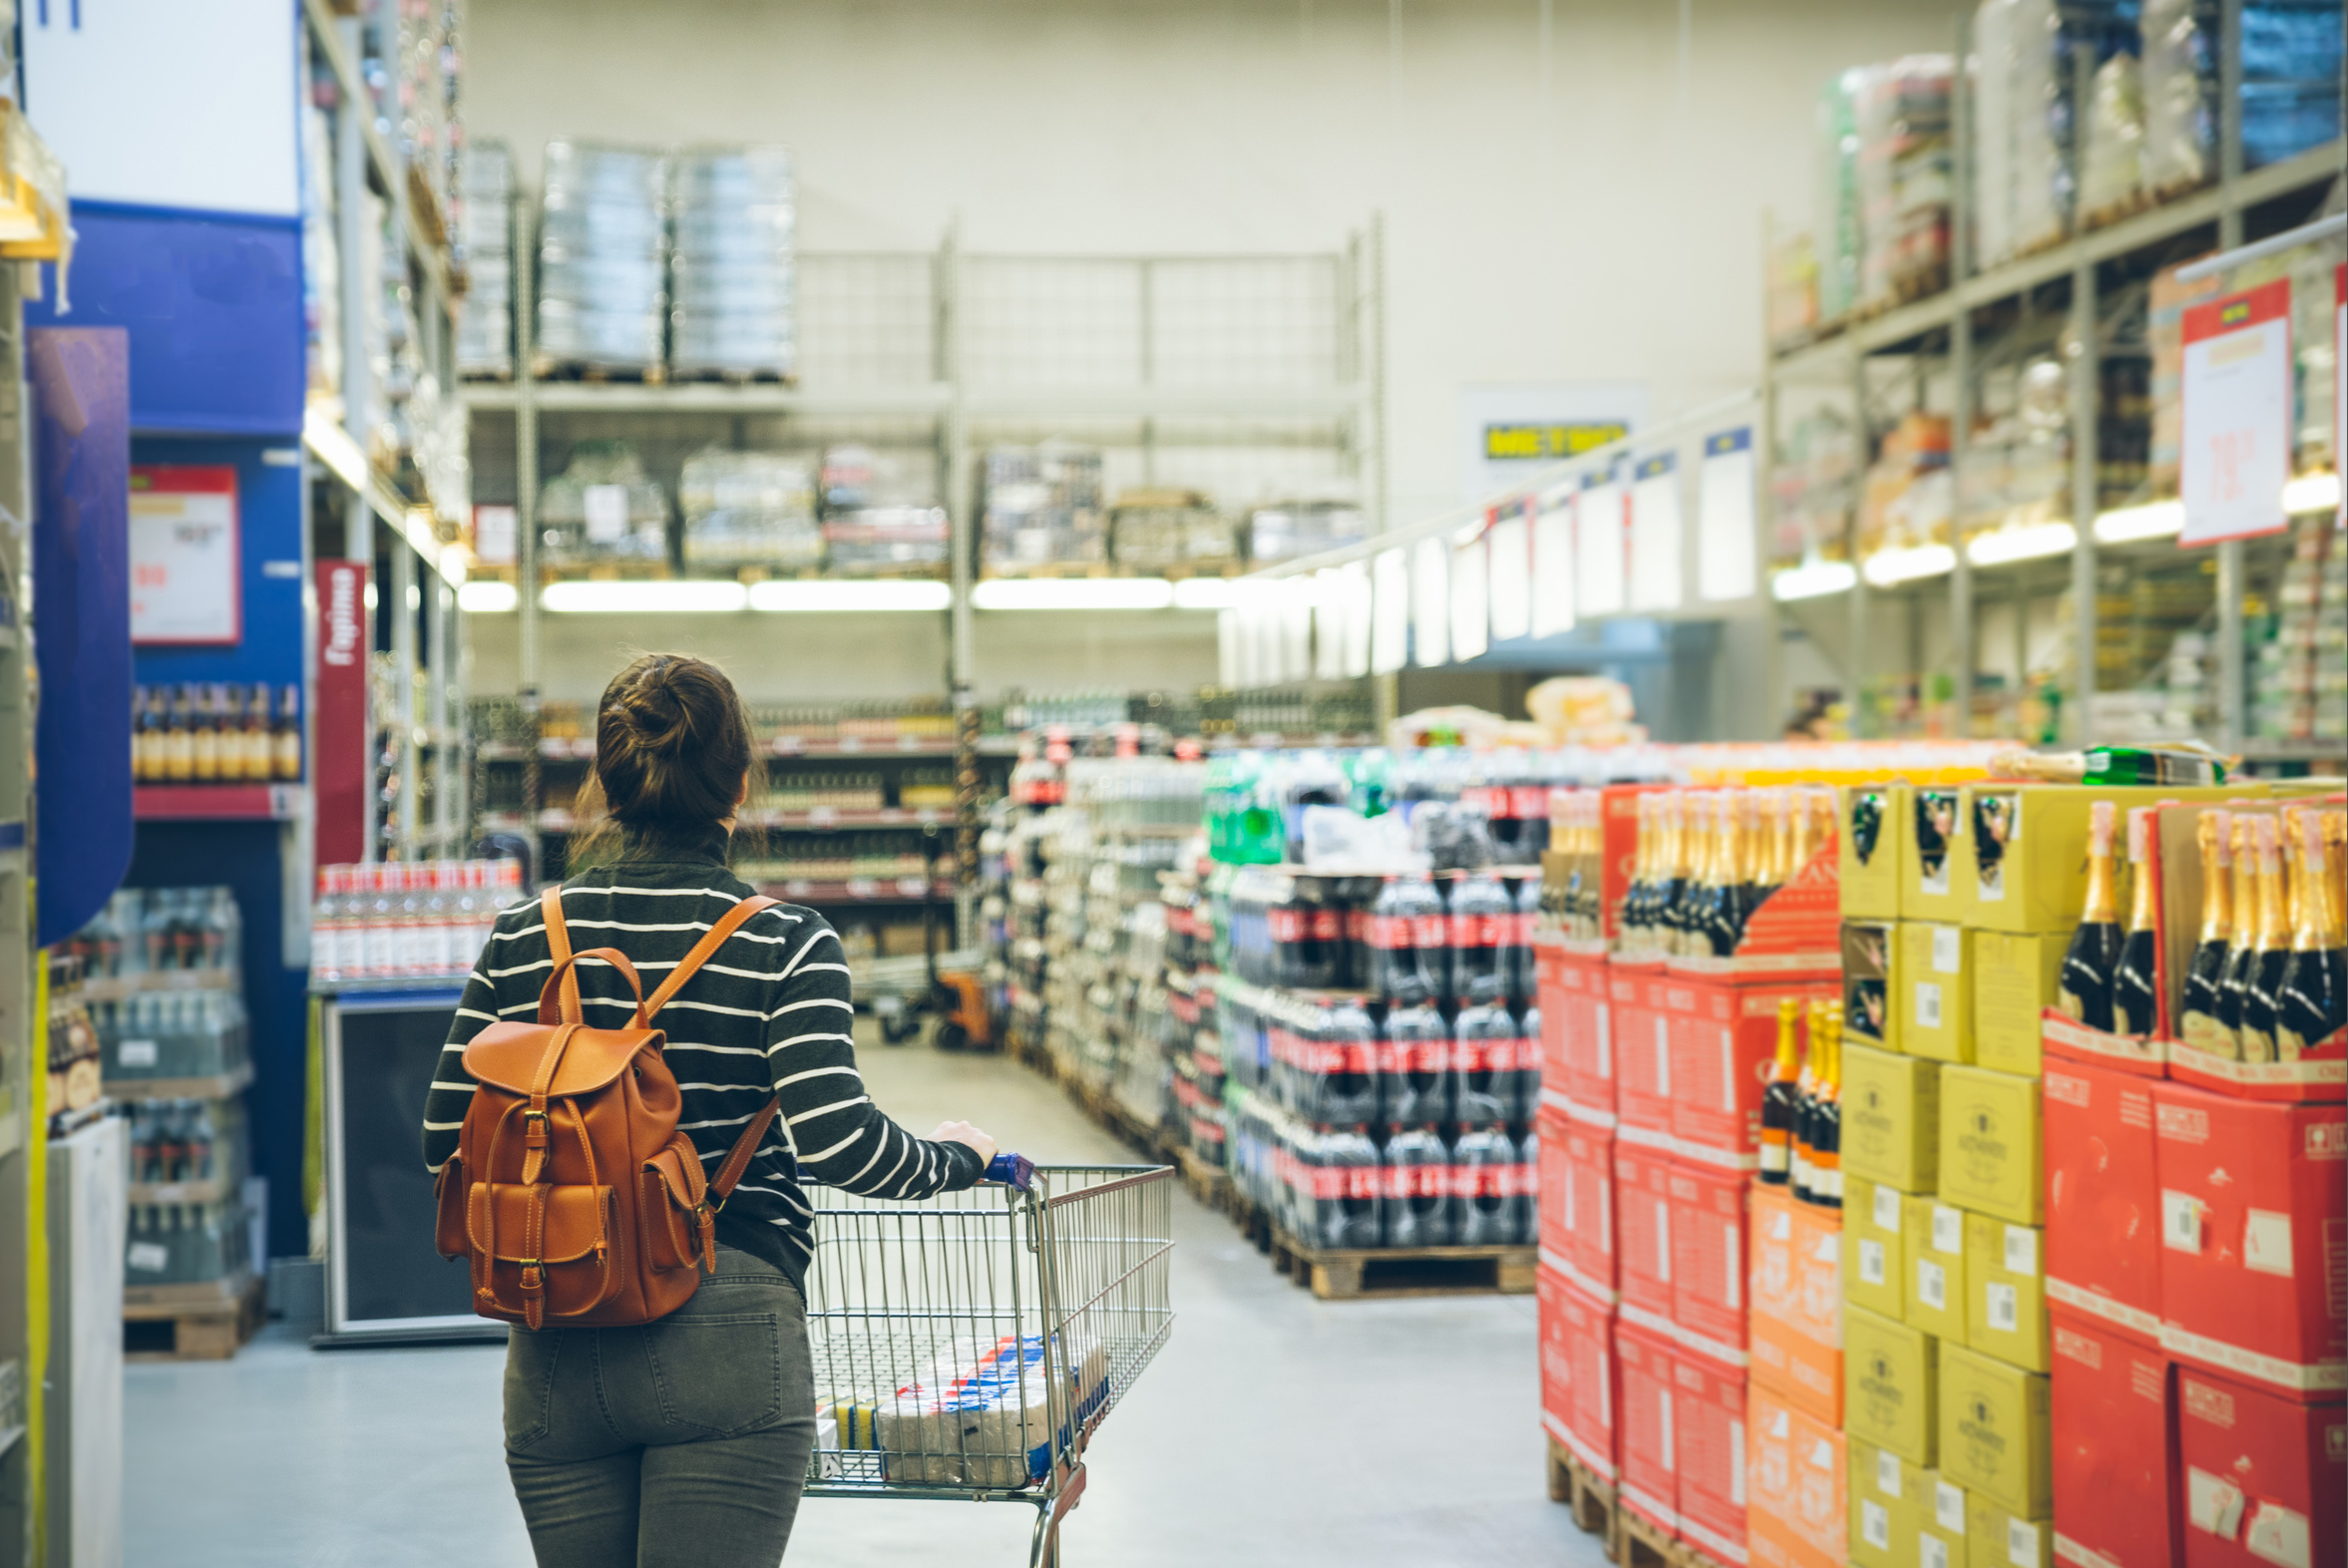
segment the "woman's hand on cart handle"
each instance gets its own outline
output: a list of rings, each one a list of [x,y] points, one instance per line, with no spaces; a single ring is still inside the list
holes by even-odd
[[[1034,1169],[1033,1162],[1023,1155],[1008,1152],[996,1154],[990,1161],[983,1174],[984,1181],[1008,1186],[1023,1192],[1029,1189]]]
[[[994,1139],[970,1123],[959,1121],[949,1121],[941,1124],[931,1135],[932,1142],[955,1142],[963,1144],[976,1151],[983,1163],[993,1160],[997,1153],[997,1145]]]

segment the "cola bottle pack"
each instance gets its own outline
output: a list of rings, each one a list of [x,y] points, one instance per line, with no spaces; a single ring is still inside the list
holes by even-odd
[[[1314,1214],[1311,1228],[1303,1233],[1314,1237],[1316,1246],[1326,1249],[1366,1249],[1380,1246],[1383,1236],[1383,1170],[1379,1149],[1364,1127],[1331,1128],[1318,1136],[1312,1183]]]
[[[1345,981],[1346,937],[1343,913],[1332,901],[1335,887],[1331,879],[1283,877],[1274,884],[1267,916],[1273,971],[1279,978],[1276,982],[1296,989],[1334,989]]]
[[[1488,871],[1465,875],[1453,881],[1446,924],[1451,972],[1450,993],[1464,1003],[1491,1003],[1504,998],[1515,962],[1515,904],[1501,879]]]
[[[1460,1010],[1455,1020],[1450,1075],[1453,1088],[1451,1118],[1466,1126],[1518,1121],[1525,1113],[1520,1095],[1519,1074],[1520,1045],[1517,1021],[1505,1007],[1494,1003],[1471,1003]]]
[[[1538,1006],[1524,1006],[1516,1012],[1515,1075],[1519,1119],[1530,1121],[1535,1117],[1540,1103],[1543,1058],[1542,1043],[1542,1016]]]
[[[1327,1126],[1361,1125],[1378,1120],[1381,1101],[1378,1033],[1366,1008],[1349,997],[1315,1008],[1311,1035],[1299,1040],[1295,1108],[1305,1119]]]
[[[1451,1151],[1450,1166],[1456,1241],[1459,1245],[1518,1245],[1522,1239],[1518,1198],[1519,1149],[1499,1126],[1466,1126],[1459,1132]]]
[[[1419,1248],[1453,1244],[1450,1152],[1431,1124],[1395,1128],[1382,1149],[1383,1183],[1383,1232],[1386,1247]]]
[[[1392,1123],[1430,1123],[1451,1120],[1452,1031],[1432,1004],[1420,1003],[1389,1008],[1379,1062],[1383,1119]]]
[[[1347,962],[1344,985],[1372,991],[1377,984],[1370,934],[1371,910],[1384,884],[1380,878],[1345,878],[1339,884],[1343,926],[1347,944]]]
[[[1538,1241],[1539,1235],[1537,1206],[1539,1187],[1540,1158],[1537,1123],[1528,1128],[1517,1150],[1516,1185],[1516,1206],[1519,1244],[1530,1245]]]
[[[1531,1003],[1537,992],[1537,972],[1532,940],[1540,917],[1543,882],[1539,875],[1528,875],[1520,880],[1513,899],[1514,923],[1507,990],[1508,999],[1519,1006]]]
[[[1366,922],[1370,956],[1368,987],[1387,1002],[1410,1007],[1438,999],[1440,991],[1436,976],[1436,962],[1448,960],[1442,945],[1442,905],[1430,882],[1422,877],[1386,876]],[[1436,939],[1432,954],[1420,941],[1432,929]]]

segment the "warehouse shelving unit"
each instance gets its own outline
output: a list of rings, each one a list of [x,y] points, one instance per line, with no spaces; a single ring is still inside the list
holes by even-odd
[[[1851,411],[1860,436],[1848,522],[1855,529],[1856,491],[1878,435],[1900,411],[1926,409],[1949,417],[1952,473],[1966,456],[1983,356],[2035,314],[2038,329],[2059,324],[2061,355],[2069,365],[2070,543],[1993,562],[1976,562],[1962,541],[1963,516],[1952,517],[1950,557],[1902,583],[1872,582],[1850,548],[1821,580],[1824,591],[1777,591],[1775,617],[1828,647],[1841,642],[1840,670],[1858,735],[1883,733],[1883,720],[1865,696],[1871,672],[1865,650],[1884,645],[1887,626],[1904,627],[1910,671],[1940,690],[1962,733],[1974,726],[1984,608],[2010,606],[2017,642],[2025,637],[2030,600],[2069,593],[2075,674],[2060,696],[2063,737],[2073,744],[2128,738],[2097,718],[2098,664],[2107,652],[2098,601],[2110,567],[2119,568],[2139,600],[2192,601],[2204,577],[2213,602],[2218,706],[2213,744],[2267,761],[2337,758],[2341,742],[2257,742],[2247,733],[2244,610],[2254,583],[2277,569],[2289,535],[2186,554],[2157,529],[2132,540],[2105,521],[2116,511],[2161,498],[2118,496],[2101,471],[2100,425],[2118,413],[2104,405],[2100,388],[2107,363],[2148,353],[2143,336],[2146,279],[2158,268],[2293,230],[2314,214],[2343,176],[2348,150],[2339,139],[2256,170],[2245,170],[2240,120],[2240,0],[2225,0],[2216,179],[2208,186],[1997,266],[1974,268],[1969,75],[1956,73],[1949,287],[1861,318],[1826,324],[1799,341],[1767,345],[1761,391],[1770,452],[1779,451],[1787,405],[1831,403]],[[2079,102],[2087,103],[2089,62],[2081,61]],[[1955,54],[1967,56],[1966,24],[1960,23]],[[2011,731],[2011,712],[1991,722]]]

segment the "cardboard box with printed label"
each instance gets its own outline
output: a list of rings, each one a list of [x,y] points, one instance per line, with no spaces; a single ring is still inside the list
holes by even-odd
[[[1941,1346],[1937,1404],[1939,1469],[1952,1480],[2025,1518],[2046,1519],[2051,1509],[2051,1444],[2047,1377],[1959,1346]]]
[[[2185,1568],[2322,1568],[2348,1560],[2348,1405],[2334,1401],[2302,1403],[2233,1379],[2181,1367],[2177,1370],[2177,1421]]]
[[[1743,1174],[1675,1161],[1666,1175],[1670,1199],[1674,1333],[1681,1348],[1741,1372],[1748,1363],[1747,1206],[1753,1179]]]
[[[1574,1284],[1595,1300],[1611,1305],[1619,1293],[1614,1206],[1614,1139],[1600,1129],[1569,1125],[1562,1134],[1563,1190],[1556,1197],[1563,1211],[1564,1246],[1562,1256],[1563,1271]],[[1549,1135],[1545,1130],[1542,1151],[1546,1163]],[[1551,1199],[1544,1190],[1544,1203]]]
[[[1903,1224],[1911,1238],[1907,1251],[1908,1267],[1902,1294],[1902,1321],[1914,1328],[1960,1345],[1966,1343],[1966,1305],[1970,1294],[1965,1235],[1965,1212],[1932,1197],[1910,1197],[1903,1201]]]
[[[1672,1162],[1662,1152],[1618,1140],[1613,1151],[1619,1311],[1624,1320],[1669,1338],[1675,1310],[1673,1292],[1670,1177]]]
[[[1618,1323],[1615,1336],[1621,1397],[1618,1450],[1620,1467],[1619,1500],[1657,1527],[1677,1533],[1679,1516],[1676,1439],[1674,1434],[1677,1352],[1667,1339],[1628,1323]]]
[[[1841,980],[1844,1009],[1844,1039],[1846,1044],[1867,1045],[1895,1051],[1901,1048],[1899,1028],[1904,1009],[1895,1003],[1903,975],[1897,922],[1846,919],[1841,925]]]
[[[1674,1153],[1684,1160],[1749,1171],[1757,1169],[1761,1098],[1774,1060],[1778,1002],[1789,995],[1805,1003],[1831,1001],[1840,989],[1835,978],[1737,980],[1681,975],[1664,990],[1673,1028]]]
[[[1558,1090],[1572,1106],[1575,1118],[1603,1128],[1612,1126],[1617,1111],[1611,1048],[1607,959],[1602,955],[1570,951],[1554,938],[1535,939],[1537,999],[1542,1013],[1543,1083]]]
[[[1570,1287],[1561,1275],[1544,1265],[1535,1266],[1537,1325],[1542,1421],[1545,1430],[1562,1443],[1567,1440],[1572,1410],[1572,1325],[1565,1307]]]
[[[1849,1516],[1848,1521],[1850,1561],[1857,1568],[1913,1568],[1912,1543],[1922,1507],[1929,1505],[1919,1484],[1926,1472],[1887,1450],[1855,1437],[1847,1440]]]
[[[2056,1308],[2051,1315],[2050,1411],[2054,1447],[2051,1474],[2055,1556],[2075,1568],[2165,1568],[2181,1559],[2176,1536],[2173,1399],[2174,1383],[2169,1360],[2153,1346],[2106,1322]]]
[[[2071,934],[2025,934],[1973,931],[1970,958],[1974,1064],[2028,1076],[2041,1071],[2043,1013],[2056,1002],[2059,975]]]
[[[1682,1355],[1675,1364],[1674,1431],[1681,1536],[1719,1564],[1742,1565],[1748,1561],[1746,1462],[1747,1380],[1742,1371],[1723,1368],[1701,1355]]]
[[[2048,1325],[2043,1266],[2044,1236],[2040,1229],[1969,1213],[1964,1222],[1966,1301],[1964,1342],[1969,1348],[2032,1372],[2048,1372]]]
[[[1609,1309],[1587,1298],[1569,1283],[1561,1302],[1571,1368],[1569,1399],[1561,1441],[1601,1480],[1613,1485],[1619,1471],[1619,1447],[1616,1421],[1620,1403],[1620,1374],[1615,1356],[1615,1321]]]
[[[1982,1493],[1974,1492],[1967,1496],[1967,1568],[2052,1568],[2053,1527],[2050,1521],[2026,1519],[2007,1510]]]
[[[1840,1213],[1793,1200],[1786,1188],[1757,1186],[1753,1191],[1750,1234],[1753,1259],[1750,1280],[1751,1375],[1756,1384],[1767,1386],[1781,1398],[1831,1427],[1841,1426],[1843,1401],[1842,1310],[1840,1276]]]
[[[1934,1414],[1937,1385],[1935,1372],[1941,1348],[1935,1337],[1903,1324],[1852,1307],[1846,1311],[1844,1340],[1846,1378],[1844,1425],[1847,1431],[1924,1467],[1933,1464],[1937,1429]]]
[[[1900,913],[1902,844],[1912,825],[1912,790],[1905,784],[1846,786],[1837,792],[1837,844],[1840,912],[1847,918],[1896,919]]]
[[[2338,1397],[2348,1384],[2348,1105],[2248,1100],[2164,1081],[2153,1086],[2162,1250],[2160,1264],[2162,1346],[2178,1359],[2304,1398]]]
[[[2126,1071],[2056,1059],[2047,1061],[2041,1082],[2046,1182],[2046,1290],[2050,1302],[2112,1321],[2151,1342],[2158,1337],[2160,1316],[2159,1184],[2156,1169],[2153,1093],[2151,1081]]]
[[[1909,1193],[1928,1193],[1937,1189],[1939,1178],[1942,1065],[1936,1061],[1848,1044],[1843,1052],[1841,1096],[1843,1111],[1841,1162],[1843,1171]]]
[[[1901,1194],[1898,1189],[1846,1174],[1842,1216],[1844,1243],[1843,1281],[1845,1301],[1888,1318],[1904,1318],[1903,1286],[1908,1270]]]
[[[1971,933],[1952,925],[1903,922],[1898,931],[1900,987],[1895,1003],[1900,1011],[1898,1045],[1903,1053],[1950,1062],[1971,1062],[1974,1058]]]
[[[1992,782],[1965,785],[1959,808],[1966,816],[1970,853],[1955,860],[1953,879],[1963,908],[1958,918],[1973,928],[2018,933],[2068,933],[2077,927],[2085,904],[2090,817],[2096,800],[2113,801],[2124,824],[2128,807],[2166,802],[2217,802],[2264,791],[2256,782],[2211,788],[2162,787],[2158,789]]]
[[[2040,1081],[1977,1067],[1949,1065],[1942,1070],[1940,1086],[1940,1148],[1937,1170],[1940,1196],[1965,1208],[2027,1225],[2042,1223]]]
[[[1538,1160],[1537,1174],[1536,1241],[1550,1265],[1563,1271],[1571,1250],[1574,1188],[1569,1169],[1569,1143],[1573,1129],[1558,1105],[1544,1097],[1535,1119]]]
[[[1933,1469],[1922,1472],[1926,1487],[1925,1500],[1919,1508],[1915,1561],[1921,1568],[1969,1568],[1968,1496],[1964,1490]]]
[[[1671,1148],[1674,1120],[1671,1050],[1671,1017],[1667,1002],[1671,980],[1659,961],[1641,964],[1610,960],[1608,1010],[1618,1138],[1664,1150]]]
[[[1766,1387],[1754,1383],[1748,1393],[1748,1539],[1753,1562],[1761,1568],[1845,1568],[1849,1554],[1844,1434],[1791,1405]]]
[[[1956,923],[1963,919],[1968,885],[1959,874],[1973,858],[1958,787],[1951,785],[1923,785],[1911,790],[1908,829],[1899,846],[1900,872],[1899,916],[1904,920]]]

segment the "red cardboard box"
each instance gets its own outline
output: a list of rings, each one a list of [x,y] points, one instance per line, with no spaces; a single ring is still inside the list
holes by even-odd
[[[1663,1152],[1624,1142],[1618,1134],[1613,1151],[1619,1314],[1626,1321],[1668,1339],[1672,1335],[1676,1306],[1673,1291],[1670,1174],[1674,1165]]]
[[[2175,1371],[2184,1568],[2328,1568],[2348,1560],[2348,1405],[2335,1401],[2308,1403],[2270,1393],[2240,1381],[2181,1367]]]
[[[2048,1058],[2041,1071],[2045,1185],[2046,1292],[2049,1302],[2117,1324],[2149,1342],[2157,1342],[2160,1323],[2160,1209],[2152,1082],[2126,1070]]]
[[[1748,1365],[1747,1215],[1752,1177],[1676,1161],[1666,1174],[1671,1204],[1672,1274],[1675,1336],[1681,1347],[1741,1372]]]
[[[1536,1266],[1535,1274],[1542,1426],[1560,1444],[1569,1443],[1573,1408],[1573,1323],[1565,1303],[1571,1289],[1563,1277],[1544,1263]]]
[[[1619,1295],[1617,1252],[1616,1248],[1614,1139],[1604,1131],[1573,1125],[1564,1134],[1567,1170],[1563,1195],[1567,1244],[1564,1250],[1565,1272],[1577,1287],[1597,1302],[1611,1306]]]
[[[1707,1357],[1682,1355],[1675,1368],[1674,1433],[1681,1536],[1719,1563],[1741,1565],[1748,1562],[1745,1470],[1747,1385],[1744,1372],[1716,1366]]]
[[[1537,1169],[1536,1241],[1544,1263],[1563,1272],[1571,1245],[1571,1188],[1567,1171],[1571,1127],[1557,1103],[1544,1095],[1534,1121],[1539,1165]]]
[[[1844,1434],[1789,1405],[1773,1392],[1757,1383],[1748,1388],[1748,1539],[1752,1562],[1759,1568],[1847,1568],[1847,1459]]]
[[[1610,960],[1609,1002],[1619,1140],[1664,1150],[1673,1148],[1674,1109],[1668,995],[1673,981],[1659,961],[1632,963]]]
[[[1616,1091],[1611,1048],[1607,959],[1602,954],[1583,953],[1552,937],[1536,940],[1538,1001],[1541,1012],[1544,1084],[1560,1091],[1571,1106],[1570,1113],[1576,1120],[1611,1129],[1616,1122]]]
[[[1840,1213],[1795,1201],[1785,1187],[1754,1185],[1751,1196],[1750,1348],[1752,1380],[1829,1427],[1840,1427],[1842,1420]]]
[[[1657,1526],[1678,1533],[1680,1504],[1674,1427],[1677,1354],[1664,1338],[1628,1323],[1617,1323],[1615,1345],[1620,1373],[1621,1411],[1618,1429],[1620,1462],[1619,1500]]]
[[[2057,1308],[2051,1314],[2051,1420],[2055,1558],[2076,1568],[2167,1568],[2177,1561],[2173,1405],[2175,1385],[2168,1359],[2159,1350],[2102,1320]]]
[[[2250,1100],[2164,1081],[2153,1086],[2161,1210],[2161,1345],[2175,1358],[2306,1399],[2333,1397],[2348,1389],[2348,1105]]]
[[[1567,1430],[1561,1439],[1603,1481],[1613,1484],[1620,1474],[1617,1414],[1621,1406],[1620,1372],[1615,1353],[1616,1322],[1611,1312],[1569,1285],[1562,1298],[1571,1368],[1570,1406],[1567,1415]]]
[[[1777,1003],[1788,994],[1806,1001],[1831,1001],[1839,995],[1838,978],[1806,980],[1773,979],[1755,980],[1678,975],[1664,992],[1672,1025],[1672,1093],[1675,1152],[1681,1159],[1747,1171],[1758,1170],[1758,1142],[1761,1099],[1774,1059]]]

